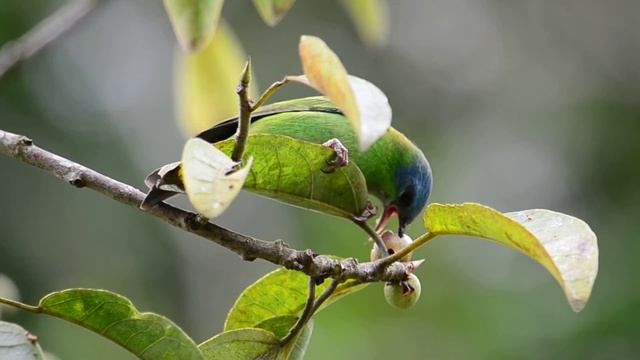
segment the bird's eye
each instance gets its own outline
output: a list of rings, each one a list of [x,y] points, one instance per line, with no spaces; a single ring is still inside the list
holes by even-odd
[[[404,206],[404,207],[409,206],[412,202],[415,195],[415,189],[413,185],[409,186],[400,194],[399,199],[399,205]]]

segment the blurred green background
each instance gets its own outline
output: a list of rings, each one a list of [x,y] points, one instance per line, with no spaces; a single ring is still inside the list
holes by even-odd
[[[339,55],[350,72],[374,82],[387,93],[394,111],[394,126],[409,135],[424,151],[433,166],[435,181],[431,202],[478,201],[503,211],[533,208],[552,208],[585,219],[599,236],[600,272],[590,302],[581,314],[573,314],[552,277],[540,266],[516,252],[493,243],[466,238],[442,238],[417,252],[428,261],[418,270],[424,292],[418,306],[403,312],[387,306],[378,283],[340,302],[318,316],[307,359],[348,358],[423,358],[622,359],[640,355],[640,288],[633,278],[639,272],[640,190],[640,2],[633,0],[494,1],[466,0],[390,1],[390,44],[379,51],[364,47],[337,1],[298,1],[280,25],[268,29],[247,0],[226,2],[223,13],[253,60],[257,79],[263,87],[285,75],[301,72],[296,47],[300,33],[321,36]],[[9,158],[0,157],[0,272],[15,281],[23,301],[32,303],[48,292],[70,287],[106,288],[129,297],[140,309],[167,315],[200,342],[221,330],[226,312],[243,288],[274,267],[263,261],[247,263],[225,249],[181,231],[91,191],[75,189],[41,172]],[[179,157],[184,138],[176,126],[172,90],[172,60],[176,41],[160,0],[113,0],[83,21],[77,28],[0,80],[0,128],[34,137],[37,144],[142,189],[147,172]],[[296,209],[244,193],[218,222],[232,229],[266,239],[282,238],[294,246],[342,256],[368,257],[370,246],[360,230],[343,220]],[[62,359],[133,359],[131,355],[96,335],[57,319],[4,310],[2,318],[18,323],[39,336],[44,348]],[[49,0],[3,0],[0,11],[0,44],[15,39],[64,2]],[[293,86],[277,98],[293,97],[309,93]],[[414,237],[424,231],[419,221],[408,230]]]

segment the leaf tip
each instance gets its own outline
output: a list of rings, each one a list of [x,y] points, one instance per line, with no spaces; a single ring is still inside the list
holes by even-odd
[[[246,61],[244,67],[242,71],[241,82],[242,80],[243,85],[248,86],[251,80],[252,64],[251,57],[249,56]]]

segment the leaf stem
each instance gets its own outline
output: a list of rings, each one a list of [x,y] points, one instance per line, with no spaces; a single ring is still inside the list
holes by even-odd
[[[286,344],[297,336],[298,334],[306,324],[310,318],[313,313],[314,307],[315,295],[315,291],[317,278],[310,276],[308,283],[308,294],[306,303],[302,313],[294,325],[286,336],[282,338],[279,342],[281,346]]]
[[[21,309],[22,310],[34,313],[41,313],[42,311],[40,307],[26,304],[16,301],[0,297],[0,304],[4,304],[10,306]]]
[[[413,251],[438,235],[438,234],[427,232],[416,239],[408,245],[400,250],[391,255],[381,259],[382,265],[386,266],[400,259],[406,255]]]
[[[251,113],[253,110],[248,95],[248,88],[251,78],[251,60],[249,59],[245,65],[240,82],[236,90],[239,98],[239,105],[240,111],[238,129],[236,135],[236,143],[231,158],[234,162],[240,162],[242,158],[247,143],[251,119]]]
[[[269,98],[283,86],[292,81],[294,77],[287,75],[280,80],[273,83],[261,94],[259,98],[252,107],[252,110],[255,110],[262,106]]]

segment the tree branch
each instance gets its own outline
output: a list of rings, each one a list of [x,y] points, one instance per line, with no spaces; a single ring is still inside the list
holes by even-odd
[[[46,18],[22,36],[14,41],[6,43],[0,50],[0,78],[6,73],[21,62],[29,58],[70,29],[95,8],[103,0],[76,0],[69,3]]]
[[[234,252],[249,261],[260,258],[285,268],[301,271],[314,278],[323,278],[330,277],[341,281],[352,279],[362,282],[387,281],[398,282],[404,280],[408,272],[420,265],[421,261],[416,261],[407,264],[396,262],[390,264],[381,262],[384,258],[375,262],[359,263],[353,258],[339,260],[328,256],[314,254],[311,250],[302,251],[293,249],[281,240],[269,241],[261,240],[232,231],[207,221],[197,214],[180,209],[167,204],[162,203],[146,211],[146,212],[176,227],[214,242]],[[85,187],[98,192],[114,200],[138,209],[145,196],[140,190],[111,178],[91,169],[34,145],[32,140],[24,136],[0,130],[0,153],[41,169],[78,188]]]

